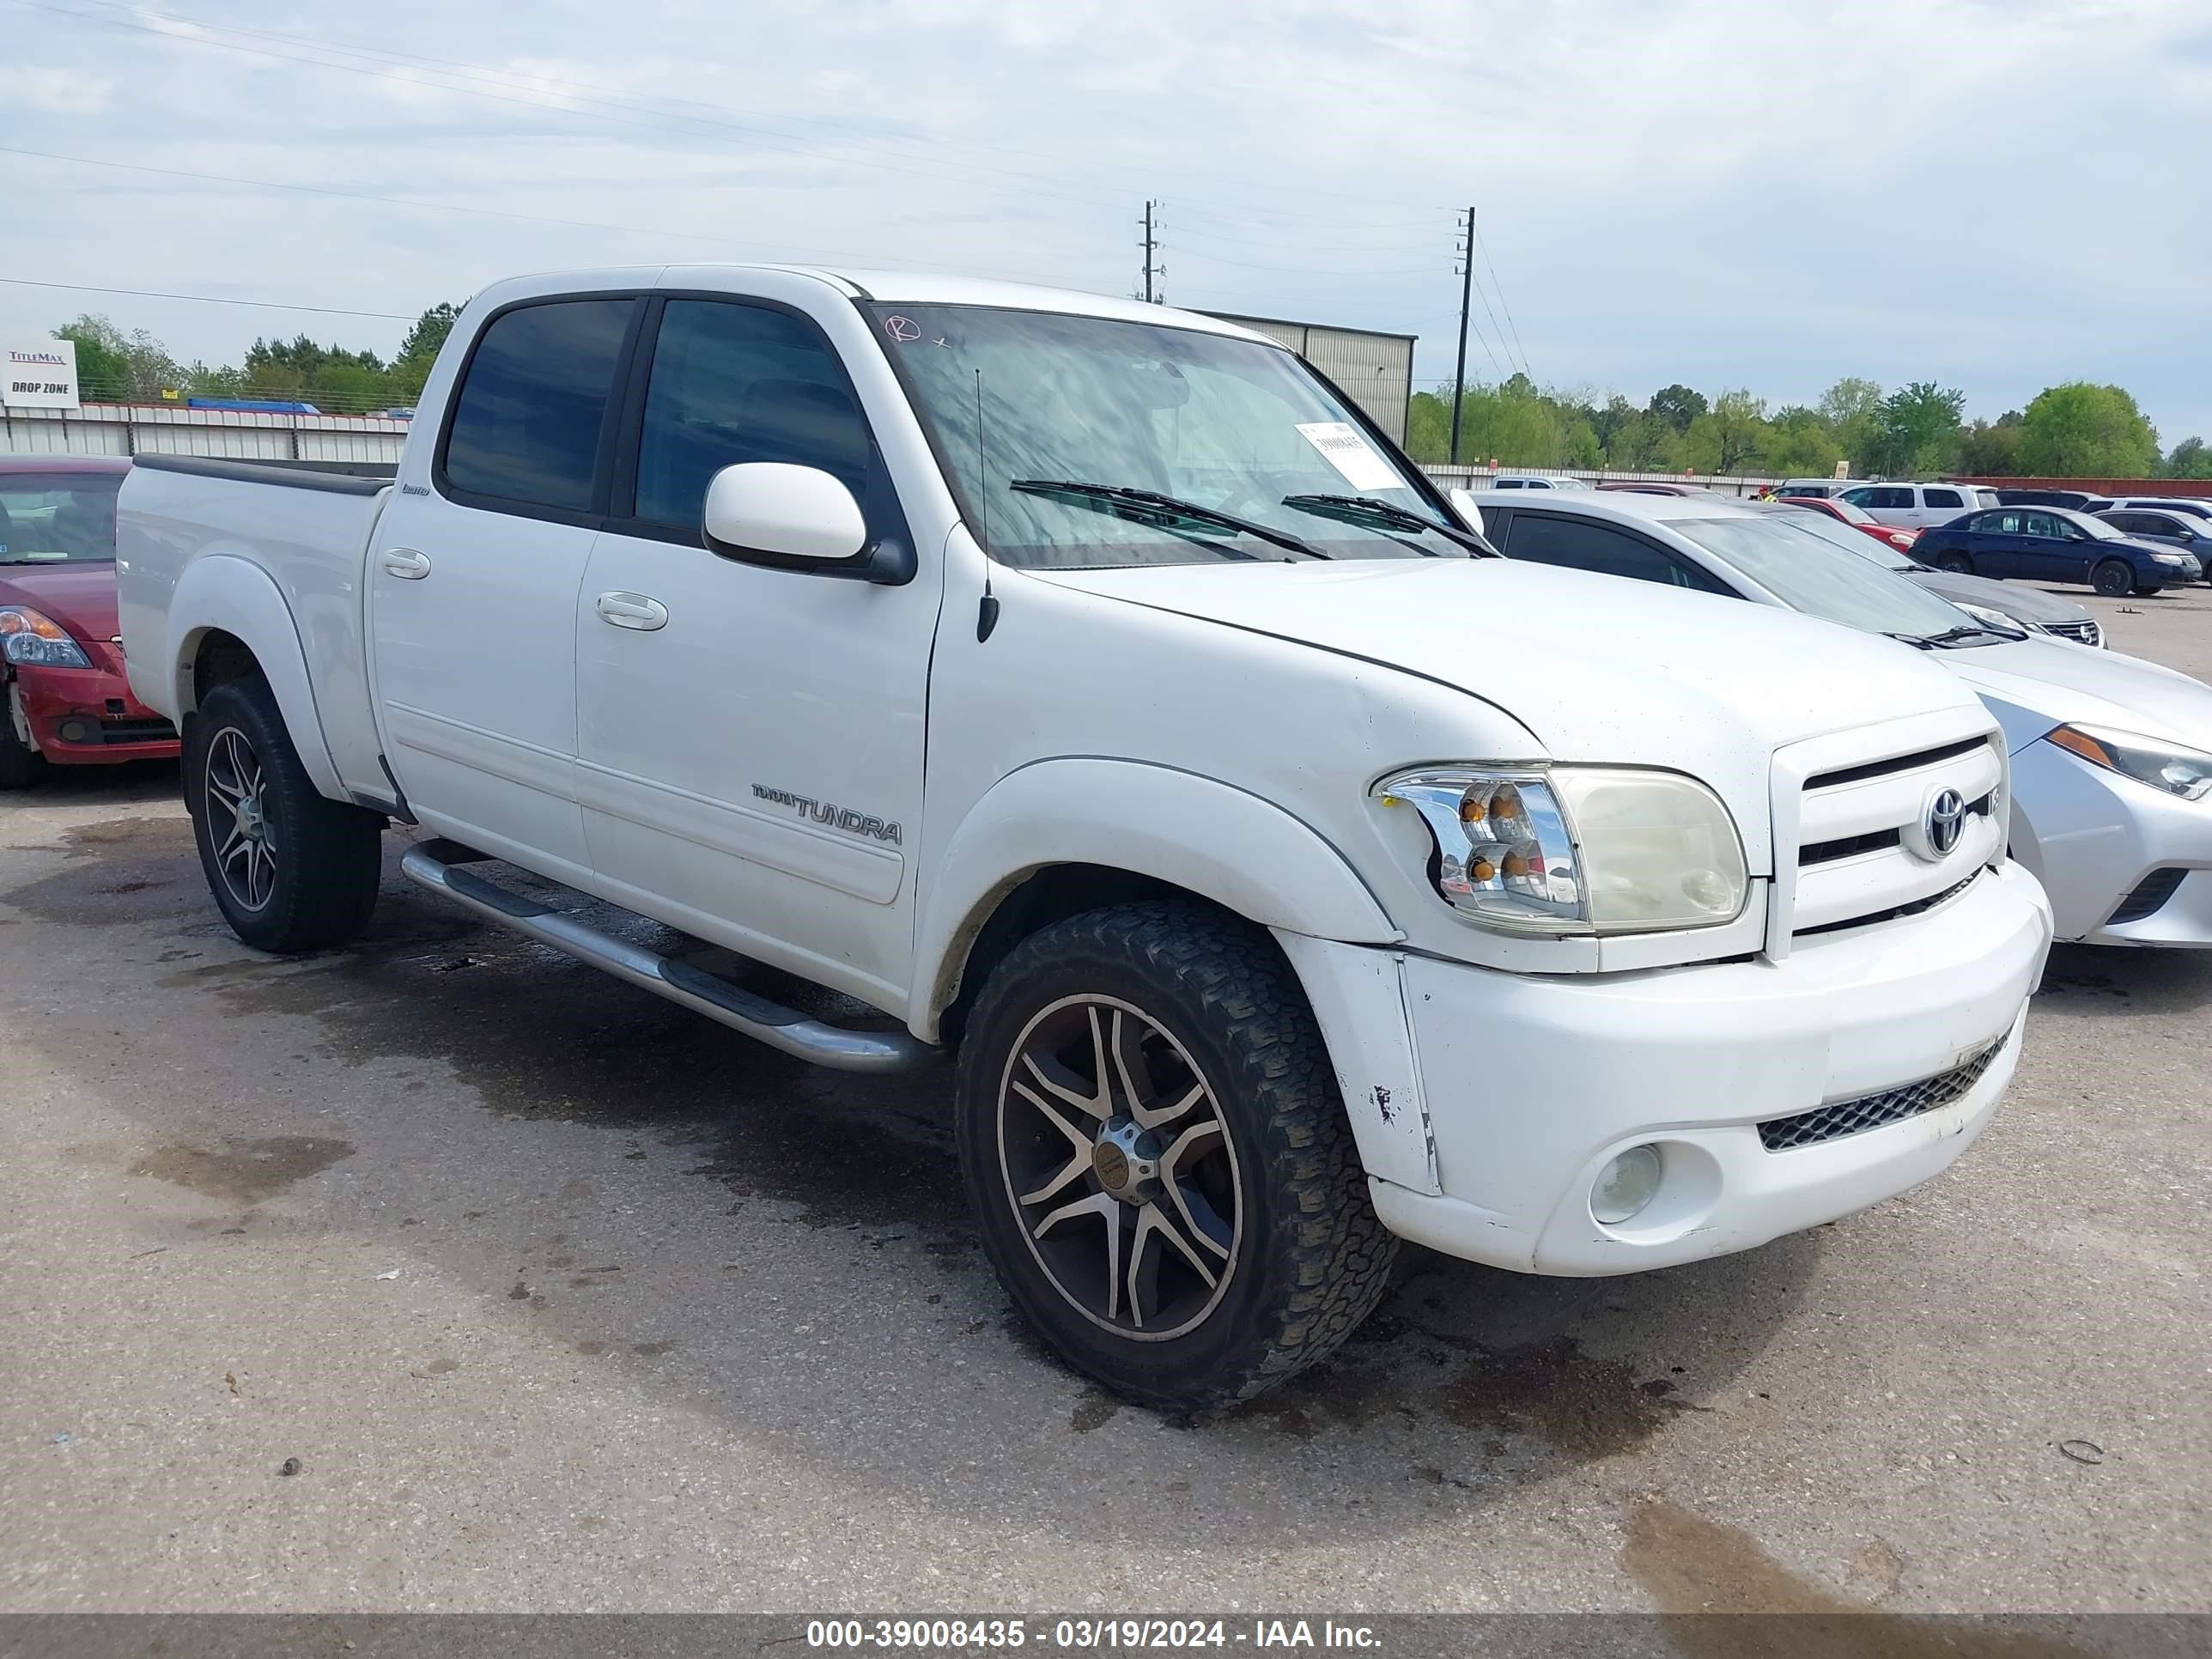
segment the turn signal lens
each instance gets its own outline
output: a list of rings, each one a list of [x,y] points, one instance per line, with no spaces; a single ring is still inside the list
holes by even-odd
[[[2158,739],[2103,728],[2063,725],[2047,735],[2045,740],[2100,767],[2141,781],[2185,799],[2194,800],[2212,793],[2212,756]]]

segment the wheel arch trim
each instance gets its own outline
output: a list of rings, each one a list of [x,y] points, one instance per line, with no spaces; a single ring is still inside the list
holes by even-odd
[[[1214,779],[1152,763],[1101,757],[1067,757],[1032,763],[1003,777],[974,805],[935,860],[918,918],[909,1028],[931,1041],[957,994],[970,953],[991,915],[1031,876],[1054,865],[1088,864],[1153,878],[1194,894],[1265,927],[1372,945],[1395,943],[1403,937],[1343,854],[1310,825],[1259,796]]]
[[[276,700],[289,735],[317,792],[333,800],[349,800],[327,747],[302,646],[294,617],[276,583],[261,566],[243,556],[218,552],[197,557],[183,574],[167,605],[162,690],[182,730],[185,717],[198,708],[193,669],[202,644],[210,633],[223,632],[238,639],[250,652]]]

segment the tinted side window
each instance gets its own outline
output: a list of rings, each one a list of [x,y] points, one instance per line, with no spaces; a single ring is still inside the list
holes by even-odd
[[[1655,545],[1610,527],[1583,520],[1537,515],[1525,511],[1516,514],[1502,550],[1511,557],[1711,592],[1729,591],[1698,570],[1684,564]]]
[[[1965,504],[1959,492],[1953,489],[1924,489],[1923,493],[1924,505],[1929,507],[1962,507]]]
[[[845,483],[866,510],[872,457],[871,434],[839,361],[807,324],[787,313],[737,302],[672,299],[665,307],[655,347],[640,439],[635,513],[641,521],[683,529],[699,527],[707,485],[720,468],[745,462],[780,462],[821,468]]]
[[[2061,521],[2047,513],[2032,511],[2022,515],[2021,533],[2035,538],[2057,538],[2062,536]]]
[[[2112,512],[2100,515],[2112,528],[2129,534],[2164,532],[2166,527],[2156,516],[2127,512]]]
[[[1492,487],[1500,489],[1514,489],[1522,488],[1522,481],[1517,479],[1502,479],[1493,481]]]
[[[1872,504],[1875,497],[1878,492],[1870,487],[1863,487],[1842,492],[1840,499],[1863,508]]]
[[[455,489],[522,504],[580,512],[592,507],[601,435],[623,343],[635,303],[628,298],[526,305],[504,313],[490,324],[474,349],[457,398],[444,459],[445,478]]]
[[[1910,508],[1914,506],[1913,493],[1910,488],[1890,487],[1875,490],[1873,505],[1881,508]]]

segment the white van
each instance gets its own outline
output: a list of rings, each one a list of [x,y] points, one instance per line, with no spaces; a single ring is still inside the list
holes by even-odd
[[[1897,483],[1859,485],[1842,490],[1838,498],[1862,509],[1881,524],[1907,528],[1926,528],[1947,524],[1968,511],[2002,505],[1994,489],[1960,483]]]

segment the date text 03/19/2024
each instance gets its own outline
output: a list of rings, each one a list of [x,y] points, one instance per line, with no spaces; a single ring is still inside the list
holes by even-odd
[[[1018,1618],[936,1620],[819,1620],[808,1622],[806,1645],[819,1650],[933,1650],[1024,1648],[1032,1644],[1065,1650],[1117,1651],[1212,1648],[1376,1650],[1380,1638],[1370,1626],[1297,1619],[1256,1619],[1240,1626],[1221,1619],[1063,1618],[1048,1623]]]

